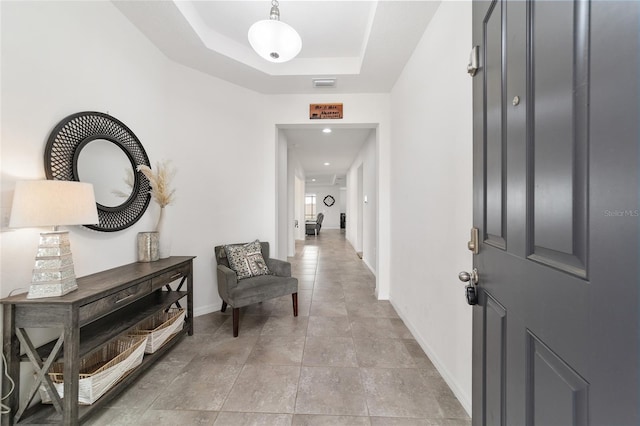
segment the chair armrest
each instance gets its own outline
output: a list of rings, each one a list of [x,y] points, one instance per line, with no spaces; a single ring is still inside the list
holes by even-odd
[[[217,265],[218,290],[219,294],[225,301],[229,301],[229,290],[237,286],[238,282],[237,275],[233,270],[228,267],[224,265]]]
[[[284,277],[291,277],[291,263],[277,259],[271,258],[266,259],[267,266],[271,272],[277,276]]]

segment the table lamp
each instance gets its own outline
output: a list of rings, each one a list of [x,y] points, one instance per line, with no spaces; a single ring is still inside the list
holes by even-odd
[[[41,233],[29,292],[27,299],[61,296],[77,289],[68,231],[58,231],[58,226],[65,225],[95,224],[99,222],[95,197],[92,184],[73,181],[41,180],[37,181],[17,181],[15,189],[9,226],[13,228],[53,226],[53,231]]]

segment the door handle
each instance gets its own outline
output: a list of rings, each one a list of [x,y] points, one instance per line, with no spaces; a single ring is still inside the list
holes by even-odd
[[[464,271],[460,272],[458,275],[459,280],[463,282],[467,282],[471,285],[477,285],[479,278],[477,268],[474,268],[471,272],[471,273]]]
[[[460,272],[458,275],[460,281],[468,283],[465,287],[465,293],[468,305],[476,305],[478,302],[477,283],[478,285],[479,277],[478,272],[475,267],[470,273],[465,271]]]

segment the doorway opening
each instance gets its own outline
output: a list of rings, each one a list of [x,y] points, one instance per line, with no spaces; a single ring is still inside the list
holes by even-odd
[[[277,178],[276,211],[276,245],[278,258],[285,259],[295,254],[295,241],[305,238],[305,223],[309,210],[308,196],[315,196],[315,207],[314,216],[320,213],[324,214],[322,230],[338,229],[344,232],[346,239],[361,256],[362,260],[375,276],[376,272],[378,245],[378,128],[377,124],[331,124],[332,132],[328,134],[322,131],[328,124],[276,125],[276,174]],[[322,231],[316,238],[322,238]]]

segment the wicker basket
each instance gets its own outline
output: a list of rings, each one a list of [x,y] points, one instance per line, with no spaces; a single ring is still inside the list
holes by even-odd
[[[146,340],[146,336],[131,336],[117,339],[105,345],[100,349],[80,360],[79,388],[78,403],[86,405],[92,404],[97,400],[114,385],[142,362]],[[64,379],[63,375],[64,363],[54,363],[49,371],[49,375],[60,397],[64,398]],[[43,403],[51,403],[51,398],[44,386],[40,385],[39,391]]]
[[[148,336],[145,353],[153,353],[156,351],[182,328],[184,324],[185,310],[181,308],[172,308],[165,312],[160,312],[144,321],[132,331],[129,334],[133,336]]]

